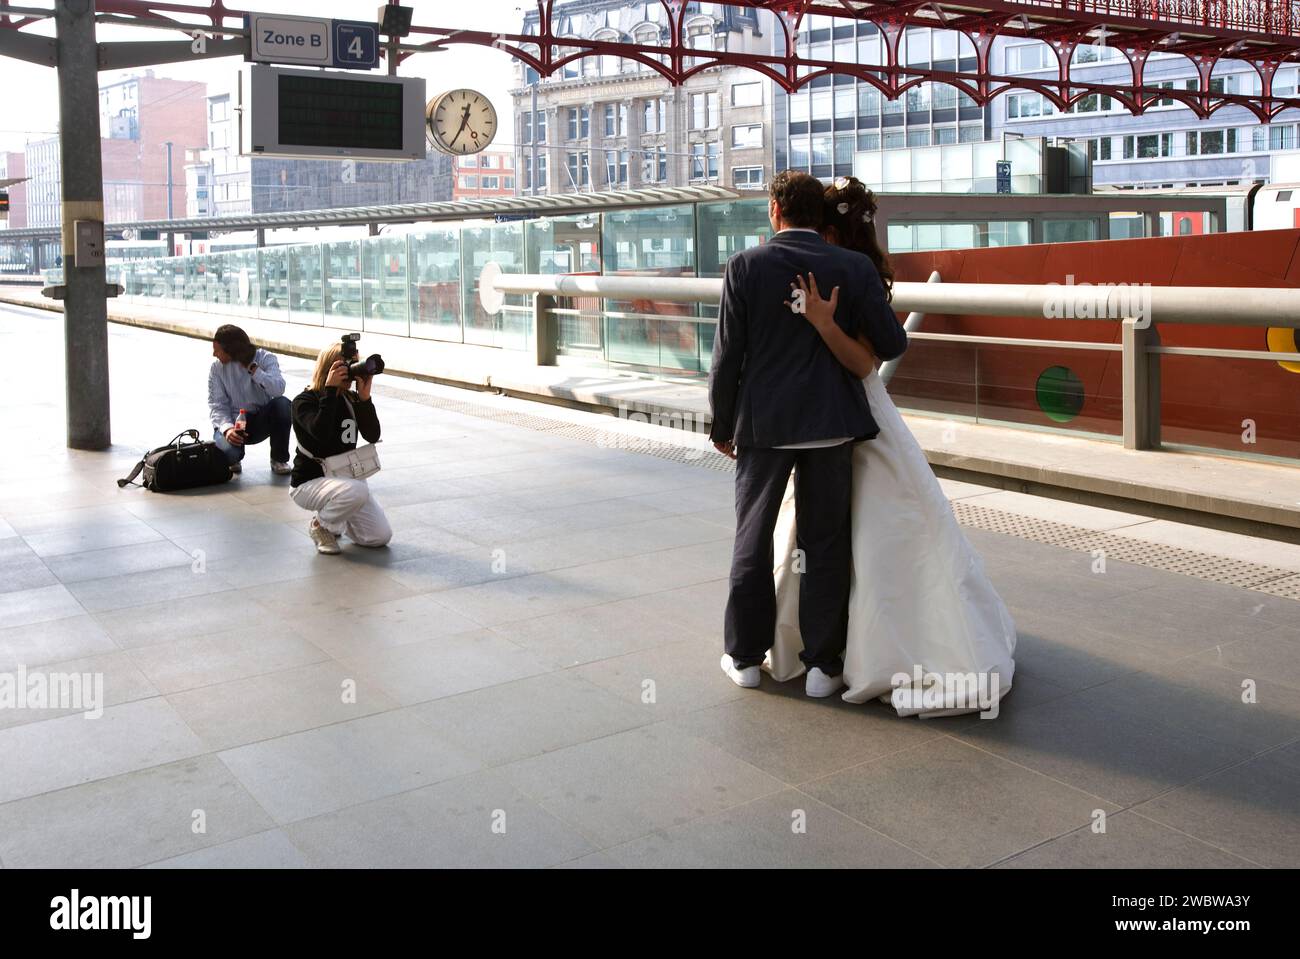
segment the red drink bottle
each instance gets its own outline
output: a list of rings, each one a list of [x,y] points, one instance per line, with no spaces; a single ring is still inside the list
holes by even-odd
[[[246,432],[246,409],[241,408],[234,425],[235,429],[241,433]]]

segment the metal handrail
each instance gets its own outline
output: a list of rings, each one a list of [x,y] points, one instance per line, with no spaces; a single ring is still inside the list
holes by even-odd
[[[929,283],[899,281],[893,287],[894,310],[932,314],[1014,316],[1051,319],[1054,305],[1069,303],[1071,318],[1113,320],[1131,316],[1131,296],[1149,297],[1150,316],[1158,322],[1239,326],[1300,328],[1300,288],[1183,287],[1136,285]],[[539,294],[554,297],[599,297],[618,300],[645,299],[663,302],[720,303],[722,278],[516,274],[487,270],[480,276],[480,295]]]

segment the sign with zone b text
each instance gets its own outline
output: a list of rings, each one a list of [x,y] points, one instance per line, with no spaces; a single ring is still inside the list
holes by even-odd
[[[257,62],[373,70],[379,65],[379,33],[377,24],[370,23],[252,13],[244,16],[250,39],[249,61]]]

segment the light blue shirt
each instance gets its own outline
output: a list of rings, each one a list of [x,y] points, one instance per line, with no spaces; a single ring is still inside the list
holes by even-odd
[[[232,427],[241,408],[250,412],[261,407],[273,399],[284,394],[286,384],[275,355],[264,349],[257,348],[254,355],[255,371],[251,375],[246,367],[234,361],[224,363],[214,359],[209,372],[208,401],[211,423],[216,430],[223,432]]]

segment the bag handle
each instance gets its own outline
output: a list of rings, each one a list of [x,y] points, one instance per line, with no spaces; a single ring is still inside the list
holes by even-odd
[[[117,480],[117,486],[122,489],[127,485],[132,485],[135,479],[143,469],[145,465],[145,459],[141,459],[135,466],[128,476]]]

